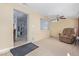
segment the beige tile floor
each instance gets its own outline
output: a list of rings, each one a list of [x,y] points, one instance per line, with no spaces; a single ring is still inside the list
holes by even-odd
[[[72,44],[68,44],[61,42],[57,39],[51,38],[47,39],[44,39],[34,43],[40,47],[38,48],[26,55],[27,56],[67,56],[67,54],[68,54],[72,56],[79,56],[79,46],[77,45]],[[13,55],[9,52],[6,53],[1,55],[2,56],[11,56]],[[21,42],[20,41],[20,43],[21,43]],[[23,42],[22,41],[22,43],[23,43]],[[18,42],[18,44],[19,44],[19,43]]]

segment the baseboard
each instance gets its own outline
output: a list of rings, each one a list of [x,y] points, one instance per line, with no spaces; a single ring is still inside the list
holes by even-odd
[[[53,38],[58,39],[60,37],[50,36],[50,38]]]
[[[2,54],[6,53],[10,51],[10,49],[14,48],[15,47],[12,47],[8,48],[0,50],[0,54]]]

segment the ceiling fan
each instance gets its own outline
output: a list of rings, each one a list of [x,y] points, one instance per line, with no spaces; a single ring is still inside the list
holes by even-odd
[[[57,15],[56,16],[48,17],[49,21],[57,20],[58,21],[61,19],[66,19],[65,16],[61,16]]]

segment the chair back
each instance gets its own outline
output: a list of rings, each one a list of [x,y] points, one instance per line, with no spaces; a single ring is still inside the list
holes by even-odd
[[[75,34],[74,28],[64,28],[63,33],[63,35],[68,35]]]

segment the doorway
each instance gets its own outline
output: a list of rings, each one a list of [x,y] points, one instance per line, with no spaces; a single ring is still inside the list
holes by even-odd
[[[14,19],[13,28],[14,26],[13,30],[13,32],[14,38],[13,36],[14,40],[14,45],[18,45],[23,43],[21,42],[25,43],[23,42],[27,42],[27,14],[24,13],[18,10],[14,9],[13,11],[14,11],[13,15],[14,13],[13,17]]]

